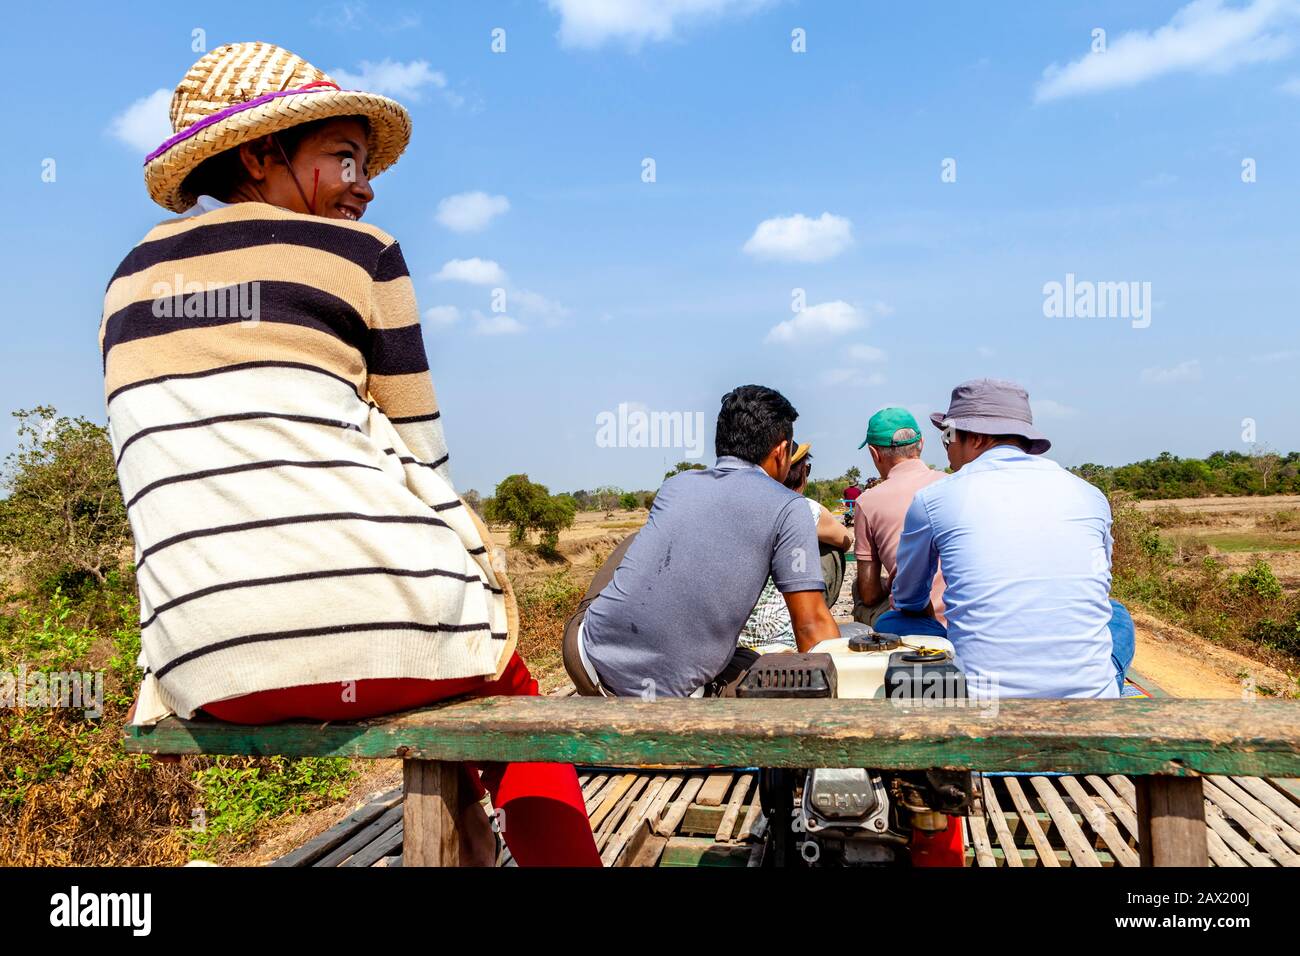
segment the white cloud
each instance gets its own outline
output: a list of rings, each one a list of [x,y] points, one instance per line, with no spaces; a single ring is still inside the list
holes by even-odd
[[[493,219],[509,210],[510,204],[506,196],[500,195],[490,195],[481,191],[472,191],[444,197],[438,204],[436,216],[438,222],[455,232],[478,232],[487,227]]]
[[[433,70],[427,61],[416,60],[405,63],[386,58],[380,62],[362,61],[357,72],[338,67],[328,72],[343,89],[354,89],[412,101],[420,101],[424,87],[431,86],[438,90],[445,90],[448,81],[441,71]],[[460,99],[454,94],[448,94],[449,99]]]
[[[424,321],[433,325],[450,325],[458,322],[461,316],[458,308],[453,305],[441,305],[431,307],[424,312],[423,317]]]
[[[816,262],[832,258],[846,248],[852,241],[850,219],[824,212],[817,220],[801,214],[785,217],[773,217],[761,222],[742,249],[756,258],[803,262]]]
[[[1057,419],[1072,418],[1078,415],[1078,409],[1060,402],[1050,399],[1034,399],[1031,404],[1033,414],[1036,419]]]
[[[868,345],[856,344],[849,347],[846,354],[848,358],[853,361],[871,363],[885,361],[886,353],[880,348]]]
[[[467,259],[454,259],[447,261],[433,278],[442,281],[457,281],[480,285],[503,285],[506,281],[506,273],[497,262],[474,257]]]
[[[558,302],[550,299],[539,293],[525,289],[519,289],[508,292],[508,300],[522,315],[540,317],[546,319],[559,319],[567,316],[570,310]]]
[[[1292,96],[1300,96],[1300,76],[1291,76],[1278,87],[1279,91]]]
[[[173,134],[169,113],[172,90],[159,89],[148,95],[137,100],[110,121],[109,133],[127,145],[145,154],[149,153]]]
[[[1130,31],[1108,42],[1105,52],[1090,52],[1063,67],[1053,63],[1045,69],[1034,95],[1037,102],[1133,86],[1163,75],[1180,72],[1225,73],[1241,65],[1276,60],[1291,52],[1292,39],[1284,31],[1293,25],[1289,22],[1300,10],[1298,0],[1255,0],[1244,6],[1226,6],[1222,0],[1194,0],[1174,13],[1169,23],[1152,31]]]
[[[548,7],[561,18],[559,37],[562,46],[593,49],[615,39],[623,41],[631,48],[639,47],[644,41],[664,41],[674,37],[678,28],[687,23],[734,14],[747,14],[768,4],[771,0],[548,0]]]
[[[486,315],[477,309],[471,313],[474,331],[479,334],[486,335],[496,335],[515,334],[523,332],[525,328],[519,321],[507,315],[497,314]]]
[[[805,307],[792,318],[781,322],[771,328],[765,339],[770,343],[787,343],[828,338],[865,327],[868,322],[868,315],[858,308],[840,299]],[[888,314],[893,310],[881,303],[874,303],[868,308],[871,313],[878,316]]]
[[[1195,382],[1201,380],[1201,370],[1199,360],[1192,359],[1182,362],[1177,365],[1167,368],[1156,367],[1143,369],[1140,374],[1140,379],[1143,384],[1160,385],[1167,385],[1188,382]]]
[[[995,350],[989,346],[978,346],[976,349],[977,354],[981,357],[986,358],[991,358],[996,354]]]
[[[861,370],[849,368],[828,369],[820,375],[820,380],[823,385],[834,387],[854,386],[865,387],[872,387],[884,384],[886,378],[880,373],[864,374]]]

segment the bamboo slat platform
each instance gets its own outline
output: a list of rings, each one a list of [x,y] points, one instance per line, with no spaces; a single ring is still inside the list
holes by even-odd
[[[759,806],[756,772],[751,769],[675,770],[579,768],[579,777],[597,845],[606,866],[761,866],[764,831],[768,823]],[[1139,866],[1135,786],[1127,775],[983,776],[979,814],[967,818],[967,864],[974,866]],[[1212,866],[1300,866],[1300,780],[1225,776],[1204,777],[1208,849]],[[340,823],[269,865],[276,866],[400,866],[402,861],[402,792],[400,788],[375,797]],[[566,686],[552,696],[572,694]],[[512,866],[507,850],[501,862]]]
[[[598,847],[606,866],[760,866],[766,821],[759,808],[756,771],[748,770],[684,771],[580,767],[579,776]],[[1135,786],[1127,776],[1066,776],[986,777],[982,778],[983,815],[967,817],[967,863],[973,866],[1138,866]],[[1300,781],[1211,775],[1205,779],[1207,832],[1211,862],[1213,866],[1300,866]],[[374,798],[339,824],[271,864],[275,866],[401,866],[403,793],[397,789]],[[511,866],[507,851],[502,862]]]

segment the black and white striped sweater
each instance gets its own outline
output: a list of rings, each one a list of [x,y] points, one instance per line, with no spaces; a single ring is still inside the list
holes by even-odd
[[[188,717],[203,704],[256,691],[297,685],[391,677],[441,679],[500,673],[515,643],[518,616],[500,562],[494,569],[488,532],[452,487],[442,425],[428,368],[412,284],[399,247],[388,234],[367,224],[301,215],[261,203],[241,203],[155,226],[122,262],[108,286],[100,331],[110,432],[135,544],[146,682],[165,707]]]

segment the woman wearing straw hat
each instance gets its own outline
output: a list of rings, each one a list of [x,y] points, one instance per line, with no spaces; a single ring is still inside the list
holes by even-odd
[[[145,159],[145,182],[152,199],[180,216],[155,226],[123,261],[108,286],[100,333],[110,431],[135,543],[145,678],[131,719],[149,723],[173,712],[252,724],[290,719],[345,720],[390,713],[458,695],[536,695],[537,685],[515,651],[519,617],[503,566],[494,562],[489,532],[453,489],[443,428],[427,364],[412,284],[398,244],[382,230],[360,222],[373,195],[371,181],[396,161],[409,141],[410,119],[401,105],[383,96],[340,89],[329,77],[289,51],[267,43],[235,43],[211,51],[191,67],[173,94],[170,113],[174,134]],[[510,764],[467,769],[474,788],[485,785],[506,817],[505,838],[520,864],[600,865],[575,772],[568,764]],[[478,804],[466,803],[463,822],[484,840],[466,848],[466,857],[480,859],[488,822]]]

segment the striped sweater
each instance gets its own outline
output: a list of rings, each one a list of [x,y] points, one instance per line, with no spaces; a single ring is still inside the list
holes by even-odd
[[[261,203],[241,203],[155,226],[124,260],[108,286],[100,332],[110,433],[135,545],[146,688],[166,709],[188,716],[205,703],[267,689],[370,678],[442,679],[500,674],[514,647],[518,617],[502,563],[493,561],[488,531],[454,491],[411,280],[397,242],[371,225],[302,215]]]

